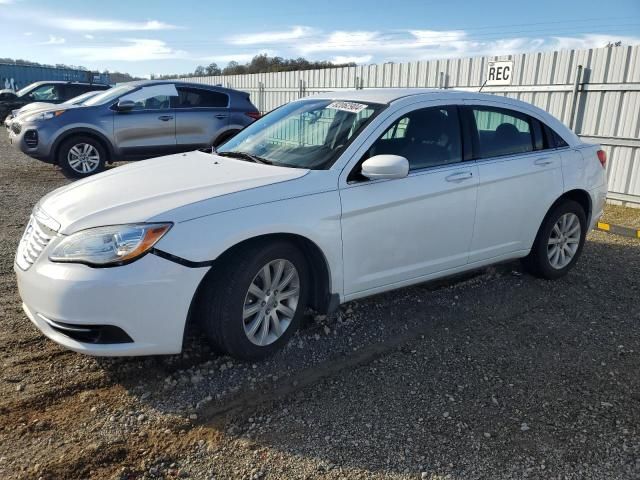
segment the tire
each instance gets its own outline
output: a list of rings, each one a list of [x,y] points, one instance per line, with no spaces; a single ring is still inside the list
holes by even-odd
[[[283,240],[265,245],[254,245],[231,257],[210,272],[199,295],[199,322],[215,349],[244,360],[255,360],[271,355],[285,345],[299,327],[307,304],[308,266],[304,254],[293,244]],[[264,268],[268,267],[270,276],[274,281],[280,264],[284,266],[280,278],[282,284],[292,271],[290,267],[296,270],[289,283],[281,290],[264,288]],[[298,296],[290,295],[297,285]],[[268,320],[266,328],[264,320],[260,323],[260,315]],[[259,296],[255,293],[261,290],[263,294]],[[281,332],[277,331],[276,324],[280,326]],[[279,321],[272,320],[274,314]],[[251,329],[256,332],[251,336]]]
[[[587,223],[585,211],[579,203],[567,199],[556,205],[548,212],[539,230],[530,253],[522,262],[526,270],[538,277],[548,279],[557,279],[566,275],[573,267],[581,255],[587,232]],[[579,224],[579,231],[575,230]]]
[[[107,153],[101,142],[92,137],[81,135],[71,137],[63,142],[58,150],[57,162],[67,177],[74,178],[83,178],[99,172],[104,169],[106,161]]]
[[[235,130],[233,131],[228,131],[220,135],[212,144],[213,147],[217,148],[223,144],[234,136],[238,133],[239,133],[239,130]]]

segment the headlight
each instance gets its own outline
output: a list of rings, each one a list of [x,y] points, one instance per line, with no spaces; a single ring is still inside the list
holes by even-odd
[[[172,223],[156,223],[152,224],[137,224],[109,226],[93,228],[77,232],[63,239],[53,250],[49,256],[50,260],[54,262],[63,262],[82,263],[94,266],[109,266],[120,265],[131,262],[140,257],[151,249],[171,227]]]
[[[27,116],[24,120],[26,122],[30,122],[37,121],[46,120],[57,117],[63,114],[66,110],[60,110],[54,111],[43,112]]]

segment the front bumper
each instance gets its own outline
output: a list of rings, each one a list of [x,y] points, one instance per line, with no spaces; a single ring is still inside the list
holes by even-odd
[[[83,265],[49,262],[46,248],[36,262],[26,270],[14,265],[24,310],[32,322],[49,338],[67,348],[82,353],[99,356],[129,356],[163,354],[175,354],[181,351],[185,324],[192,299],[199,284],[209,268],[189,268],[151,254],[146,255],[137,261],[124,266],[109,268],[94,268]],[[80,341],[65,334],[60,325],[67,328],[76,327],[80,330],[88,330],[97,326],[112,326],[125,333],[131,341],[118,341],[114,343],[95,343]]]
[[[19,121],[14,120],[9,126],[8,131],[11,144],[17,149],[26,154],[34,158],[50,163],[54,162],[51,149],[54,140],[47,128],[42,128],[38,125],[26,123],[27,124],[19,124]],[[35,136],[35,144],[33,140]]]

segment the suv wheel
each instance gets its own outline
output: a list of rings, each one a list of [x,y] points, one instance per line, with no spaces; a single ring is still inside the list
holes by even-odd
[[[241,359],[258,359],[272,354],[284,345],[299,327],[306,305],[308,271],[305,257],[296,246],[288,242],[278,242],[271,244],[251,247],[226,262],[223,267],[212,271],[212,277],[206,280],[200,295],[200,322],[215,348]]]
[[[576,262],[581,254],[585,241],[587,225],[586,217],[583,207],[577,202],[570,200],[566,200],[553,208],[547,215],[540,228],[530,253],[523,261],[525,268],[536,276],[548,279],[556,279],[566,275]]]
[[[99,172],[103,170],[106,162],[106,151],[100,142],[91,137],[85,136],[76,136],[64,141],[60,147],[58,155],[58,163],[66,175],[73,178],[82,178]]]
[[[229,140],[237,134],[241,130],[235,130],[231,131],[228,131],[222,134],[214,141],[212,145],[216,148],[220,146]]]

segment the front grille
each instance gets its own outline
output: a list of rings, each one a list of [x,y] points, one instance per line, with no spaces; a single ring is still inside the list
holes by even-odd
[[[33,130],[28,130],[30,131],[25,132],[24,139],[25,143],[28,147],[33,148],[37,147],[38,143],[38,135],[37,131]]]
[[[20,134],[21,130],[21,124],[15,121],[11,123],[11,128],[15,134]]]
[[[43,224],[33,215],[32,215],[18,247],[16,258],[16,263],[21,269],[26,270],[35,262],[55,234],[55,232]]]

